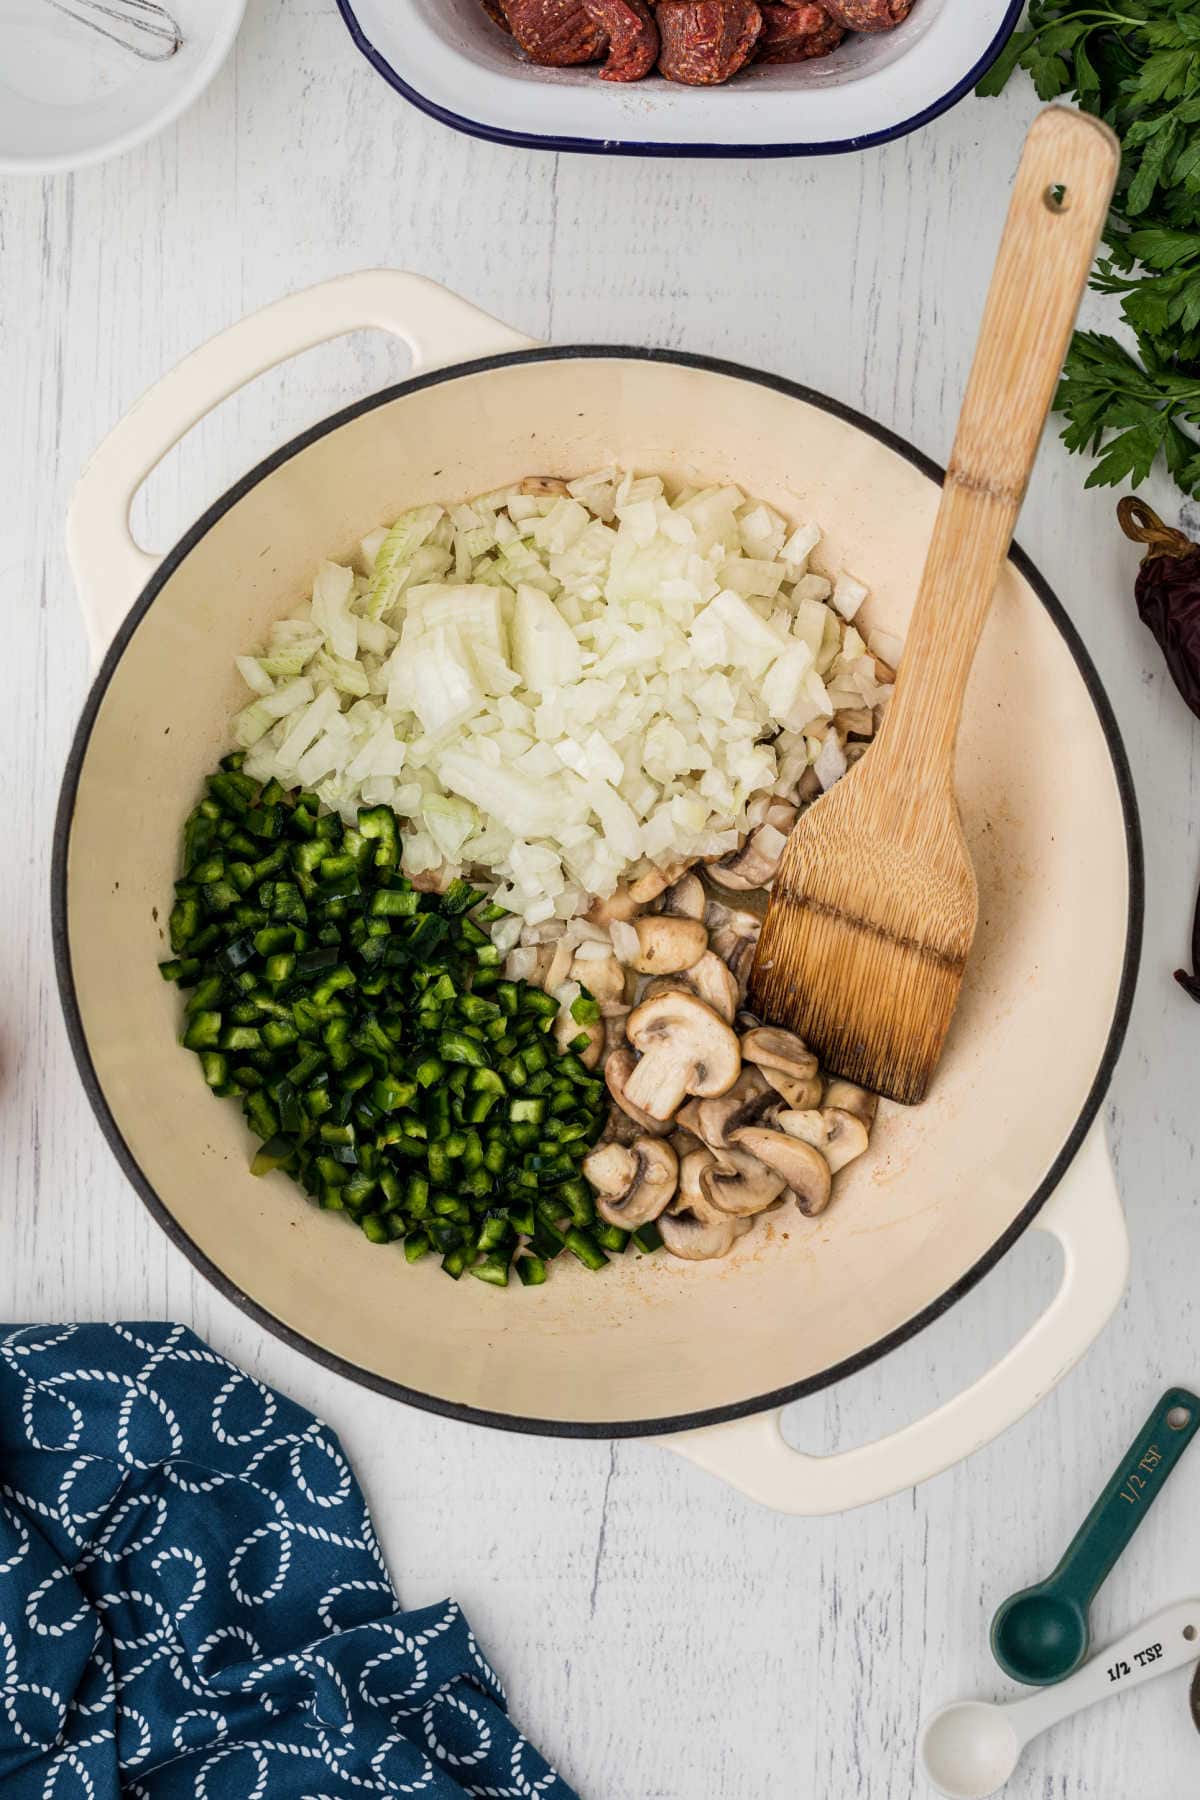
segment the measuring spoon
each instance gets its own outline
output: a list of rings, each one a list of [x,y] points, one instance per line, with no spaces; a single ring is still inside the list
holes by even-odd
[[[998,1664],[1010,1677],[1028,1685],[1046,1686],[1062,1680],[1082,1663],[1090,1647],[1089,1606],[1200,1425],[1200,1398],[1183,1388],[1172,1388],[1162,1396],[1052,1574],[1041,1582],[1013,1595],[1001,1605],[991,1624],[991,1649]]]
[[[948,1800],[983,1800],[1005,1784],[1014,1771],[1024,1748],[1037,1735],[1087,1706],[1200,1658],[1200,1600],[1190,1600],[1170,1606],[1112,1645],[1057,1688],[1002,1705],[967,1699],[950,1705],[933,1714],[922,1731],[918,1753],[926,1778]]]

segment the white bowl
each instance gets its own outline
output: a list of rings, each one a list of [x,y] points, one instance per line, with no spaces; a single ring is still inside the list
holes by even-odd
[[[40,0],[0,0],[0,173],[43,175],[79,168],[112,157],[144,141],[177,118],[209,84],[229,53],[244,15],[246,0],[163,0],[184,35],[180,50],[167,61],[145,61]]]
[[[802,64],[754,69],[721,88],[685,88],[656,77],[630,84],[601,81],[594,67],[554,70],[529,65],[473,0],[337,0],[356,46],[395,89],[431,116],[475,136],[526,147],[618,154],[759,156],[825,154],[866,148],[906,134],[940,115],[966,94],[999,54],[1021,15],[1022,0],[919,0],[906,23],[889,33],[851,37],[831,56]]]

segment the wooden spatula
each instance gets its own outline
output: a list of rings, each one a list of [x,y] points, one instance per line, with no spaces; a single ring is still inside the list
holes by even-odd
[[[1010,542],[1116,178],[1120,146],[1110,129],[1087,115],[1052,107],[1034,121],[1022,156],[933,535],[892,700],[871,751],[799,819],[783,852],[750,979],[750,1002],[761,1017],[799,1032],[832,1071],[910,1105],[924,1098],[953,1014],[978,917],[977,888],[957,809],[953,781],[955,744],[965,690],[978,640]]]

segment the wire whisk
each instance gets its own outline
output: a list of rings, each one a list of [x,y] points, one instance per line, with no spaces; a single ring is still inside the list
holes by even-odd
[[[182,32],[172,15],[156,0],[44,0],[54,9],[117,44],[142,60],[163,61],[175,55],[183,43]]]

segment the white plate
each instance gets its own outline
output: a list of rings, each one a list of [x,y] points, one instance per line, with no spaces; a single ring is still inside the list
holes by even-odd
[[[531,66],[488,19],[479,0],[337,0],[358,48],[393,87],[428,113],[475,136],[533,147],[633,154],[738,155],[801,155],[860,149],[903,135],[942,113],[965,94],[999,53],[1020,16],[1022,0],[919,0],[905,23],[890,33],[852,36],[831,56],[801,64],[752,70],[720,88],[688,88],[654,77],[630,85],[601,81],[594,67],[554,70]]]
[[[146,62],[80,23],[68,19],[43,0],[0,0],[0,173],[44,174],[81,167],[127,150],[168,125],[198,97],[220,67],[234,42],[247,0],[164,0],[183,33],[183,45],[168,61]]]

